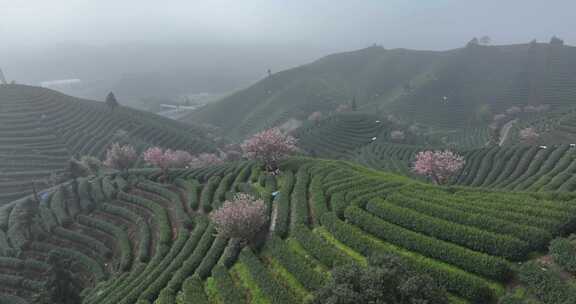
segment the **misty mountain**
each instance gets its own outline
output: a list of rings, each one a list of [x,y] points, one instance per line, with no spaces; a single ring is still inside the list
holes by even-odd
[[[187,119],[194,122],[209,123],[222,128],[223,132],[233,137],[242,137],[271,126],[281,124],[290,119],[305,120],[313,111],[334,112],[339,105],[356,103],[359,110],[389,115],[406,124],[421,124],[440,129],[451,129],[485,127],[492,122],[493,116],[504,112],[512,106],[545,105],[553,110],[564,110],[573,106],[576,92],[570,88],[576,87],[576,48],[559,43],[537,43],[497,46],[491,46],[472,43],[463,48],[445,51],[421,51],[402,49],[387,49],[375,46],[355,51],[330,55],[308,64],[274,74],[245,89],[190,114]]]

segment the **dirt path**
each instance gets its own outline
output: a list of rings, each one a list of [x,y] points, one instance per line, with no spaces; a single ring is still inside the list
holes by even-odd
[[[513,120],[508,122],[501,128],[500,133],[500,137],[499,146],[502,146],[507,139],[509,134],[509,132],[512,126],[516,123],[517,119],[515,119]]]
[[[274,231],[275,231],[276,221],[277,223],[278,207],[278,202],[275,197],[272,201],[272,209],[271,216],[269,232],[271,236]]]

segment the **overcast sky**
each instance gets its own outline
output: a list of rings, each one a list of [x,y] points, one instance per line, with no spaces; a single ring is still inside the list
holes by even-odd
[[[547,40],[554,34],[564,38],[568,43],[576,42],[576,1],[571,0],[340,0],[109,0],[0,0],[0,47],[12,50],[46,48],[73,42],[100,46],[119,42],[212,43],[315,45],[337,49],[354,49],[376,42],[386,47],[402,47],[422,49],[446,49],[461,46],[473,36],[490,35],[494,43],[526,42],[532,39]]]

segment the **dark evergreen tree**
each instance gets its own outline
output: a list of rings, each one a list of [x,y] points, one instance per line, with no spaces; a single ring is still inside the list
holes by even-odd
[[[480,43],[479,42],[478,38],[474,37],[471,41],[468,42],[466,47],[468,48],[473,47],[479,46]]]
[[[550,44],[553,45],[560,45],[560,46],[564,44],[564,41],[561,39],[555,36],[553,36],[550,41]]]
[[[72,262],[54,251],[49,253],[48,262],[51,266],[50,273],[50,277],[47,281],[44,292],[42,292],[38,295],[33,303],[38,304],[51,304],[55,303],[62,304],[80,304],[82,301],[79,292],[83,288],[77,284],[79,281],[75,279],[73,274],[69,271],[72,267]]]
[[[69,160],[68,165],[68,169],[70,176],[70,178],[74,179],[87,176],[90,174],[90,170],[86,166],[86,165],[79,161],[73,158]]]
[[[105,103],[112,109],[113,109],[119,106],[119,104],[113,92],[111,92],[107,95]]]

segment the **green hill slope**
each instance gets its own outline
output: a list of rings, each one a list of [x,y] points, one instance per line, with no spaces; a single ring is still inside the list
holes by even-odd
[[[491,121],[493,115],[503,112],[511,106],[537,105],[548,104],[554,110],[570,108],[576,96],[576,48],[567,45],[531,44],[503,46],[484,46],[472,45],[465,48],[440,52],[407,50],[403,49],[388,50],[380,47],[372,47],[352,52],[331,55],[309,64],[275,74],[248,88],[190,114],[185,120],[213,124],[222,128],[223,133],[233,138],[240,138],[267,127],[280,124],[290,118],[304,120],[313,111],[331,112],[340,104],[349,103],[355,98],[359,108],[373,113],[390,114],[409,124],[418,123],[445,131],[486,127]]]
[[[472,151],[464,154],[467,160],[466,165],[461,174],[454,182],[454,184],[498,188],[519,191],[574,191],[576,187],[576,149],[567,144],[563,145],[537,147],[535,146],[518,146],[507,148],[496,147]]]
[[[82,289],[83,303],[177,303],[176,298],[199,303],[300,303],[327,280],[327,271],[339,263],[354,261],[364,265],[367,257],[376,252],[385,252],[398,256],[412,268],[430,275],[447,288],[452,295],[477,303],[491,303],[504,292],[504,285],[510,280],[513,268],[510,262],[524,261],[531,252],[543,249],[554,236],[574,230],[574,205],[558,196],[430,186],[405,178],[374,171],[346,162],[294,159],[284,163],[282,177],[265,176],[253,163],[235,163],[195,170],[175,170],[170,173],[173,184],[162,184],[157,181],[158,172],[147,170],[133,171],[127,175],[81,179],[75,184],[61,185],[44,201],[38,203],[26,198],[0,208],[0,295],[14,303],[30,303],[54,276],[49,257],[56,256],[68,261],[76,283]],[[219,207],[224,199],[238,190],[256,193],[266,201],[271,218],[270,233],[262,250],[239,249],[235,242],[217,237],[206,214]],[[281,192],[275,199],[270,193],[277,189]]]
[[[0,85],[0,205],[14,199],[30,193],[32,189],[31,184],[32,180],[42,180],[54,172],[58,172],[66,168],[69,158],[87,155],[102,157],[107,147],[114,141],[128,141],[140,149],[149,145],[156,145],[173,148],[188,149],[197,152],[212,150],[213,144],[201,129],[186,125],[148,113],[121,107],[112,110],[103,103],[79,99],[42,88],[18,85]]]

